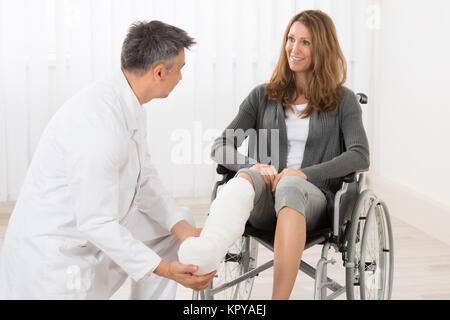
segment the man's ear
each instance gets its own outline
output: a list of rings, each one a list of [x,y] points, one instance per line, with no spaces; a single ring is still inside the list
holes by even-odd
[[[153,74],[155,79],[158,80],[163,80],[165,77],[167,73],[167,70],[164,64],[160,63],[162,64],[157,64],[153,69]]]

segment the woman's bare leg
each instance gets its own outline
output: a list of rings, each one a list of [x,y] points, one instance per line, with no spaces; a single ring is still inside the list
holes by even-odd
[[[285,207],[279,211],[275,234],[274,249],[274,278],[272,299],[280,300],[283,299],[289,299],[291,293],[298,273],[300,263],[306,240],[306,221],[304,216],[293,208]]]

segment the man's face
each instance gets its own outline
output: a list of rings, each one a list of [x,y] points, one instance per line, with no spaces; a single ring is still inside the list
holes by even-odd
[[[171,69],[166,71],[167,72],[165,76],[161,81],[161,98],[167,97],[174,88],[179,82],[182,78],[182,74],[181,70],[185,64],[185,53],[183,49],[175,59],[174,63]]]

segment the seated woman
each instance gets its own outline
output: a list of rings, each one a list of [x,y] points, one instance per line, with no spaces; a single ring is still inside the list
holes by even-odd
[[[307,10],[293,17],[284,33],[282,50],[277,64],[269,83],[255,87],[243,102],[236,117],[213,145],[212,152],[213,160],[238,174],[226,184],[213,202],[209,216],[199,238],[188,238],[179,250],[180,262],[200,265],[200,273],[206,273],[216,268],[228,249],[242,234],[247,221],[258,230],[275,230],[274,247],[274,268],[273,299],[288,299],[294,285],[305,244],[307,232],[316,230],[327,223],[326,209],[327,205],[326,195],[335,193],[339,188],[344,176],[369,167],[369,153],[367,137],[363,127],[360,106],[355,94],[344,86],[346,78],[346,63],[337,38],[334,24],[329,16],[319,10]],[[230,129],[244,131],[255,129],[261,147],[261,129],[265,129],[268,136],[279,138],[278,145],[267,138],[267,149],[272,164],[260,163],[261,155],[258,151],[256,159],[242,155],[236,151],[244,139],[229,136]],[[271,135],[277,130],[278,135]]]

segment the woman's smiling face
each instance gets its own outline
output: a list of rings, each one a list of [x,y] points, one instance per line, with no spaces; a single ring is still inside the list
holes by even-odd
[[[289,65],[291,70],[295,72],[305,73],[311,70],[312,66],[312,51],[311,44],[312,46],[311,38],[310,34],[307,28],[300,22],[296,21],[292,25],[288,34],[287,40],[285,48]]]

